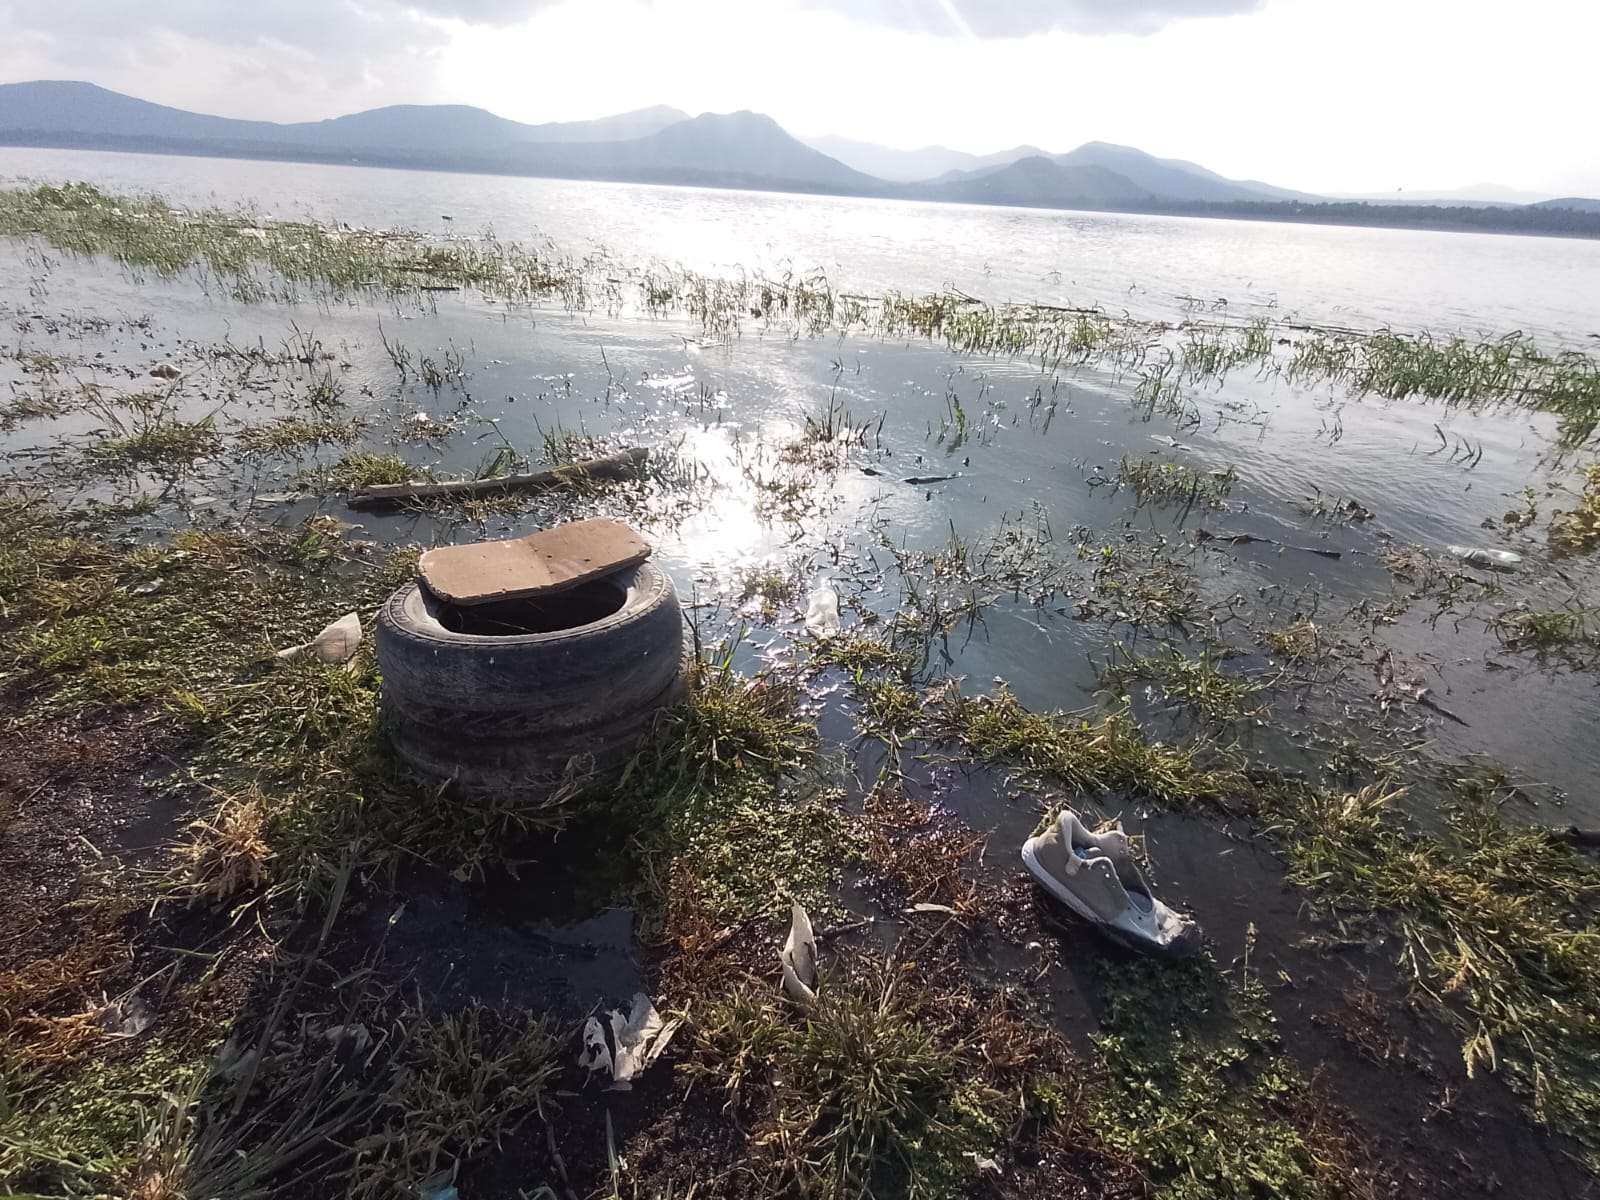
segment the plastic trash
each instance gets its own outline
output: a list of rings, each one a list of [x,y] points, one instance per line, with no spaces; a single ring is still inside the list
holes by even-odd
[[[1028,871],[1048,893],[1094,927],[1130,948],[1171,957],[1183,957],[1197,950],[1201,939],[1194,922],[1155,899],[1134,861],[1128,837],[1119,827],[1100,832],[1089,831],[1073,811],[1066,808],[1050,829],[1025,841],[1021,854]]]
[[[345,663],[354,657],[364,636],[357,612],[350,612],[329,625],[311,641],[279,651],[276,656],[281,659],[295,659],[309,654],[321,662],[331,664]]]
[[[612,1078],[611,1090],[630,1090],[633,1082],[664,1052],[680,1025],[680,1020],[664,1021],[647,995],[641,992],[634,995],[629,1013],[625,1016],[619,1009],[608,1013],[611,1036],[608,1043],[605,1027],[596,1016],[587,1019],[583,1033],[583,1047],[579,1056],[579,1064],[592,1072],[605,1069]]]
[[[840,632],[839,596],[832,586],[828,575],[824,574],[818,577],[817,586],[809,595],[805,622],[807,630],[816,638],[825,639],[835,636]]]
[[[1499,549],[1450,545],[1445,548],[1449,554],[1469,565],[1502,572],[1513,572],[1524,560],[1519,553]]]
[[[807,911],[797,903],[793,903],[791,915],[791,926],[788,937],[780,953],[783,973],[783,987],[786,995],[802,1008],[811,1008],[816,1002],[817,959],[814,933]]]

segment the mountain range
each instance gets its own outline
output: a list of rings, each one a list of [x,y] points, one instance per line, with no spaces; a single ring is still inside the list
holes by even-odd
[[[1176,212],[1407,224],[1419,223],[1420,208],[1336,201],[1256,181],[1230,179],[1188,161],[1157,158],[1135,148],[1092,142],[1062,154],[1027,145],[983,157],[937,147],[901,151],[834,136],[797,140],[769,116],[752,112],[691,115],[664,105],[581,122],[526,124],[462,105],[390,106],[320,121],[287,124],[218,117],[155,104],[81,81],[35,81],[0,85],[0,144],[261,158],[573,178],[666,183],[1042,207]],[[1518,207],[1515,227],[1588,234],[1600,203],[1574,198]],[[1456,219],[1453,224],[1484,227],[1494,212]],[[1428,211],[1463,213],[1459,199],[1452,208]],[[1392,220],[1373,220],[1378,213],[1401,214]]]

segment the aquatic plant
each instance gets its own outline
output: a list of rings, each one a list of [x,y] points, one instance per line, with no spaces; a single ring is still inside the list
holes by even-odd
[[[1550,535],[1553,546],[1560,552],[1571,554],[1585,553],[1600,544],[1600,464],[1591,464],[1585,469],[1583,490],[1574,509],[1557,513],[1553,520]]]

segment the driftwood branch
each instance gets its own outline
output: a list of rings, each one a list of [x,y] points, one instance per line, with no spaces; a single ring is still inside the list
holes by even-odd
[[[354,490],[347,501],[353,508],[383,508],[399,506],[412,501],[469,497],[516,491],[553,489],[588,480],[625,477],[635,473],[649,457],[647,448],[636,447],[615,454],[535,472],[478,479],[391,485],[375,485]]]

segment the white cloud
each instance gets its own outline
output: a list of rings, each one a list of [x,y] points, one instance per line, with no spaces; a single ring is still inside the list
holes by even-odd
[[[808,5],[836,10],[858,20],[909,32],[988,38],[1021,37],[1060,30],[1092,34],[1122,33],[1151,34],[1174,22],[1194,18],[1238,15],[1259,10],[1267,0],[804,0]]]

